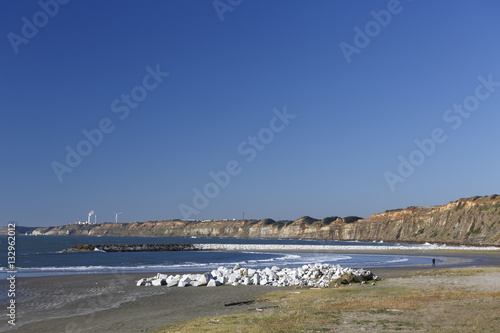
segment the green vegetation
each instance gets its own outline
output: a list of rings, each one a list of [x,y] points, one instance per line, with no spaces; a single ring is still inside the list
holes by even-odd
[[[263,225],[271,225],[276,223],[277,222],[272,219],[268,218],[263,220]]]
[[[482,204],[484,205],[480,205],[478,209],[479,209],[480,212],[485,211],[486,211],[493,208],[493,207],[495,207],[490,204]]]
[[[356,216],[346,216],[348,217],[344,217],[344,222],[347,223],[353,223],[363,218]]]
[[[455,207],[455,211],[457,211],[461,209],[465,206],[465,202],[461,202]]]
[[[322,221],[322,222],[324,225],[328,225],[340,218],[341,217],[336,216],[332,216],[330,217],[325,217]]]
[[[320,220],[313,218],[309,216],[305,216],[300,219],[305,223],[305,224],[310,225],[314,223],[315,222],[316,222]]]
[[[463,201],[479,201],[494,200],[499,198],[500,196],[500,195],[496,194],[492,194],[494,195],[479,196],[475,196],[467,198],[461,198],[456,202]]]
[[[404,210],[402,209],[404,208],[400,208],[396,209],[393,209],[385,210],[384,213],[396,212]]]
[[[484,225],[484,221],[481,222],[481,225],[476,228],[475,227],[477,221],[477,217],[475,217],[473,222],[470,227],[469,230],[465,235],[465,237],[468,237],[473,234],[477,234],[481,233],[482,229]]]

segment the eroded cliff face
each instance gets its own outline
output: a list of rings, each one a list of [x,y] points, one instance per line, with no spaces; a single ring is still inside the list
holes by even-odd
[[[440,242],[470,244],[491,244],[500,245],[500,196],[478,197],[463,199],[441,206],[425,207],[411,207],[374,214],[369,218],[350,223],[353,219],[333,218],[318,220],[307,217],[288,222],[270,220],[220,221],[204,222],[174,221],[122,223],[108,223],[96,225],[69,225],[57,227],[39,228],[33,231],[33,235],[83,235],[128,236],[217,237],[314,239],[333,240],[377,240],[403,242]]]
[[[436,242],[449,242],[479,244],[500,244],[500,196],[492,195],[493,196],[466,198],[442,206],[424,207],[410,207],[401,210],[389,211],[379,214],[374,214],[368,219],[360,221],[354,228],[355,237],[370,239],[377,234],[385,237],[380,239],[403,241]]]

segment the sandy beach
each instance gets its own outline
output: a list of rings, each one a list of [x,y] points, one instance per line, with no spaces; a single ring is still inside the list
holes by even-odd
[[[223,315],[240,312],[247,312],[253,305],[231,306],[224,306],[225,303],[253,300],[262,294],[283,289],[283,288],[264,286],[222,286],[214,288],[200,287],[175,288],[157,287],[137,287],[134,281],[152,274],[104,274],[19,278],[17,282],[17,316],[15,329],[4,320],[0,327],[0,331],[33,332],[147,332],[162,326],[176,324],[192,318]],[[440,267],[481,266],[500,266],[500,253],[485,251],[431,251],[424,253],[415,250],[414,255],[433,256],[445,261]],[[401,277],[415,271],[430,268],[430,262],[428,266],[381,268],[372,268],[373,272],[384,279]],[[398,254],[402,252],[383,250],[376,253]],[[1,288],[7,285],[2,280]],[[405,251],[404,255],[411,254]]]
[[[260,286],[223,286],[215,288],[198,287],[178,288],[154,287],[137,287],[135,282],[146,274],[94,274],[50,277],[20,278],[17,287],[19,291],[17,309],[16,332],[129,332],[147,331],[161,326],[173,324],[195,317],[227,314],[242,311],[238,306],[223,306],[226,303],[251,300],[264,293],[279,289],[274,287]],[[4,320],[1,331],[13,329]]]

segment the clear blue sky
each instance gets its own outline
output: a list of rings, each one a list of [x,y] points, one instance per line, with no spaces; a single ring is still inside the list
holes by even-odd
[[[500,193],[500,130],[500,45],[498,41],[500,5],[498,1],[313,1],[219,1],[217,9],[211,1],[70,1],[66,4],[43,0],[45,11],[37,1],[0,1],[0,42],[1,146],[0,219],[5,226],[9,220],[25,226],[59,225],[86,219],[89,211],[95,210],[98,222],[114,221],[114,211],[122,213],[118,220],[124,222],[177,218],[214,219],[251,218],[296,219],[307,214],[314,217],[358,215],[364,217],[387,209],[448,203],[461,197]],[[215,183],[209,173],[226,169],[232,163],[232,173]],[[67,164],[68,147],[87,155]],[[204,191],[206,184],[211,198],[198,199],[193,189]],[[454,109],[452,105],[465,103],[471,111]],[[85,130],[95,134],[93,145],[83,134]],[[289,119],[275,118],[286,109]],[[191,214],[183,214],[180,207],[189,207]],[[414,140],[429,144],[419,149]],[[411,165],[400,167],[401,157]],[[108,133],[96,134],[100,125]],[[440,132],[430,144],[433,130]]]

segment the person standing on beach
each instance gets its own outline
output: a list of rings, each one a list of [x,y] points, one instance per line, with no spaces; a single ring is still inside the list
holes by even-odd
[[[433,258],[432,261],[432,266],[435,267],[435,258]]]

